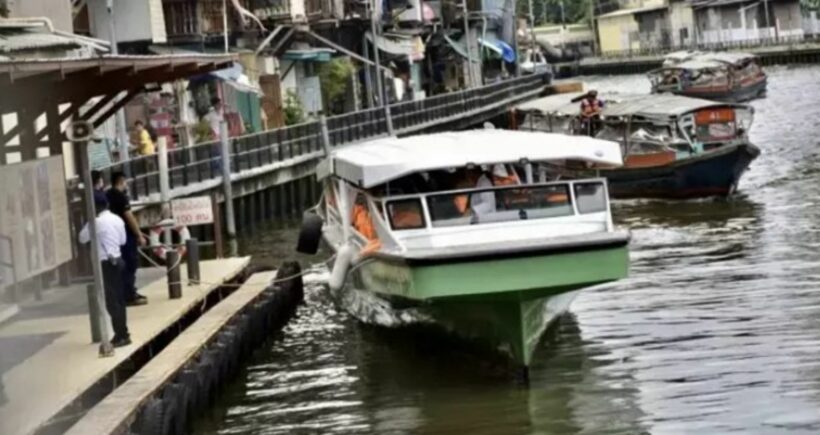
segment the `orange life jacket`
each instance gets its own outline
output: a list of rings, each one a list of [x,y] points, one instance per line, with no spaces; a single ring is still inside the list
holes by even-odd
[[[363,236],[368,240],[377,240],[377,234],[374,227],[367,208],[366,205],[356,203],[353,208],[351,219],[354,228]]]

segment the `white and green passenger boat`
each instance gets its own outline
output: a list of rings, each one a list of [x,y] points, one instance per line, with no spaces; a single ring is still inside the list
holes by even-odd
[[[433,323],[459,336],[482,342],[509,355],[515,362],[527,367],[542,334],[567,308],[580,289],[626,277],[628,270],[628,233],[613,228],[606,180],[601,178],[551,181],[533,176],[533,163],[574,161],[602,167],[622,165],[621,149],[617,143],[593,138],[544,133],[497,130],[480,130],[397,138],[385,138],[332,150],[316,170],[325,187],[323,199],[313,215],[307,215],[300,237],[300,251],[316,252],[320,235],[336,253],[329,280],[332,294],[352,315],[365,322],[392,327],[416,323]]]

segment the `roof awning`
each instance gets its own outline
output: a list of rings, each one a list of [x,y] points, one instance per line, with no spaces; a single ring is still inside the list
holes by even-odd
[[[251,82],[249,78],[245,73],[240,63],[235,63],[229,68],[216,71],[210,73],[210,75],[222,81],[226,84],[241,92],[252,93],[263,95],[262,91],[258,84]]]
[[[308,49],[289,49],[282,55],[282,59],[295,61],[316,62],[329,62],[336,51],[328,48],[310,48]]]
[[[458,54],[466,59],[470,57],[467,50],[466,45],[460,41],[456,41],[451,38],[445,34],[442,35],[452,49]],[[472,60],[472,62],[478,63],[478,59],[474,57]]]
[[[386,53],[398,56],[408,57],[414,61],[424,59],[425,45],[419,36],[412,36],[392,34],[388,36],[376,36],[376,45],[382,51]],[[372,43],[373,39],[371,32],[366,32],[366,38]]]

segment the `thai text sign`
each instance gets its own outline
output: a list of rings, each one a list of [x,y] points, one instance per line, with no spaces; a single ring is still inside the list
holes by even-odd
[[[0,288],[11,283],[10,271],[14,272],[13,281],[19,281],[53,269],[72,259],[72,235],[69,228],[68,206],[62,155],[2,167],[0,171],[0,235],[3,241],[0,245],[0,262],[9,265],[1,269]]]
[[[191,226],[196,225],[211,224],[214,220],[212,204],[210,196],[198,196],[200,197],[182,198],[172,200],[172,213],[177,226]]]

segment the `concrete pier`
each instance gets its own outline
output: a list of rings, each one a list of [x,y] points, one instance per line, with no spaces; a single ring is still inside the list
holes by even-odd
[[[248,354],[275,329],[287,321],[303,298],[302,284],[298,266],[292,263],[286,265],[278,272],[263,272],[254,274],[229,296],[202,316],[138,372],[93,408],[66,433],[70,435],[134,433],[184,433],[193,418],[192,413],[204,411],[195,407],[207,404],[236,369],[240,358]]]
[[[137,284],[140,292],[149,298],[149,305],[128,308],[128,323],[133,344],[117,349],[113,357],[100,358],[91,339],[86,304],[85,283],[44,293],[44,300],[21,306],[20,313],[0,325],[0,339],[19,352],[2,356],[2,379],[8,400],[0,409],[0,434],[52,433],[63,431],[91,405],[128,377],[141,365],[168,343],[170,332],[177,333],[189,316],[198,316],[208,297],[224,283],[237,279],[249,263],[250,258],[233,258],[201,262],[201,284],[193,286],[184,285],[182,299],[169,299],[165,268],[139,269]],[[185,269],[180,276],[188,276]]]

